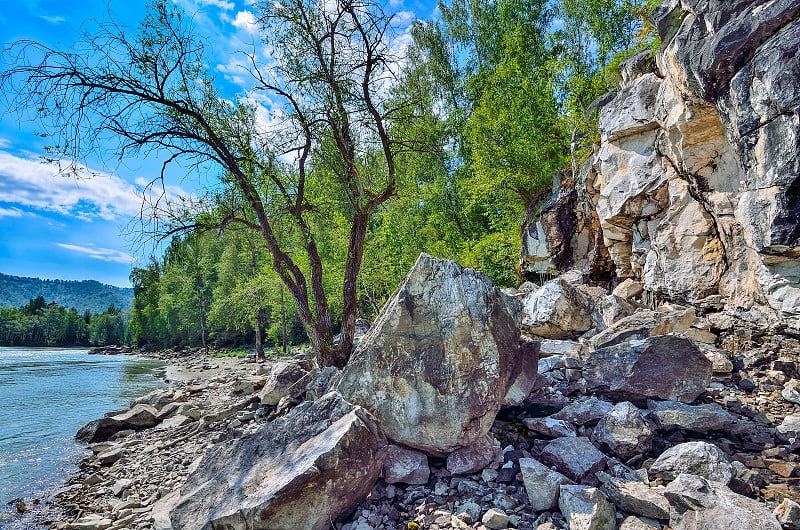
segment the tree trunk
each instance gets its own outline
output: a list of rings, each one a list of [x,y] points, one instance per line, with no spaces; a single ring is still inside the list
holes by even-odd
[[[285,300],[284,289],[285,288],[281,287],[280,291],[281,299],[280,297],[281,309],[281,316],[282,338],[282,350],[284,353],[288,353],[288,338],[286,321]]]
[[[262,311],[259,307],[255,312],[254,324],[255,338],[255,342],[256,360],[260,362],[265,360],[265,355],[263,345],[262,329],[263,327],[263,318]]]

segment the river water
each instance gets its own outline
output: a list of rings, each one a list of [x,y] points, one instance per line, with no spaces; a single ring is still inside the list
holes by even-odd
[[[75,463],[87,450],[72,438],[80,427],[109,411],[127,408],[130,400],[162,386],[163,362],[128,356],[105,356],[89,355],[85,349],[12,348],[0,347],[0,528],[24,527],[25,523],[12,520],[8,502],[16,498],[31,499],[45,497],[62,483],[76,468]]]

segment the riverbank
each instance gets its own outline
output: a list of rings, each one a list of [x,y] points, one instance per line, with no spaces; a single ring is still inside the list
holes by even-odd
[[[97,529],[149,528],[162,527],[168,504],[209,446],[228,438],[237,437],[256,429],[267,420],[265,410],[260,410],[254,392],[264,384],[264,374],[268,372],[274,360],[258,363],[251,357],[209,357],[208,353],[198,350],[170,351],[154,352],[117,352],[157,359],[166,363],[164,379],[169,386],[132,401],[132,405],[144,410],[154,411],[159,417],[157,424],[143,430],[124,429],[106,441],[88,444],[92,453],[78,464],[79,469],[37,514],[38,522],[52,528]]]

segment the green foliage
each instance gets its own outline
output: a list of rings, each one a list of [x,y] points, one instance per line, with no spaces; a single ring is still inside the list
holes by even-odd
[[[58,280],[45,280],[37,278],[14,276],[0,273],[0,306],[18,307],[24,304],[29,300],[41,296],[46,300],[54,301],[58,304],[67,307],[74,307],[81,311],[89,309],[93,312],[101,312],[111,303],[124,309],[130,308],[133,300],[133,290],[129,288],[122,288],[104,284],[91,280],[80,281]]]
[[[127,317],[123,311],[112,304],[103,312],[93,314],[87,310],[82,316],[74,307],[68,310],[54,302],[46,303],[44,297],[40,296],[31,299],[28,303],[18,308],[8,307],[0,307],[0,345],[7,346],[80,346],[122,344],[126,342],[125,331]]]

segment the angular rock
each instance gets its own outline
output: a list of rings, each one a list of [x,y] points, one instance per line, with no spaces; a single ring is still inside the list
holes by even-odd
[[[104,530],[112,526],[113,522],[109,519],[97,514],[90,514],[70,523],[69,528],[72,530]]]
[[[613,404],[593,397],[587,399],[569,404],[560,411],[552,415],[551,418],[564,420],[576,425],[583,425],[595,423],[612,410]]]
[[[520,332],[508,307],[519,302],[501,293],[484,274],[464,268],[452,261],[437,259],[423,253],[410,272],[386,304],[371,328],[354,351],[337,387],[347,399],[366,408],[376,416],[389,439],[439,456],[476,443],[484,438],[509,390],[525,366],[536,366],[536,351],[520,346]]]
[[[668,520],[670,505],[663,493],[664,487],[652,488],[640,481],[623,481],[612,478],[603,484],[601,490],[616,507],[629,513],[653,519]]]
[[[780,530],[781,526],[766,506],[750,498],[734,493],[723,484],[698,476],[689,474],[681,474],[667,486],[664,493],[671,506],[669,527],[675,530],[730,530],[734,528],[753,530]]]
[[[665,451],[655,460],[649,470],[650,476],[659,477],[667,481],[674,480],[679,474],[688,474],[695,475],[724,484],[728,483],[734,474],[734,469],[726,455],[718,447],[706,442],[696,441],[679,444]]]
[[[502,463],[502,449],[499,443],[490,435],[486,435],[482,440],[468,447],[458,449],[449,454],[447,458],[447,468],[450,473],[460,475],[475,473],[481,471],[493,462],[498,462]]]
[[[785,384],[781,392],[781,396],[788,402],[796,404],[800,404],[800,380],[792,379]]]
[[[258,394],[262,404],[273,406],[277,405],[281,399],[287,396],[293,398],[298,396],[304,392],[309,373],[296,362],[278,362],[272,368],[263,387]]]
[[[634,314],[621,320],[594,336],[590,341],[598,348],[611,346],[635,339],[645,339],[653,336],[685,333],[695,321],[696,317],[693,309],[670,309],[664,308],[656,311],[641,309]]]
[[[389,484],[399,483],[412,484],[427,484],[430,474],[427,456],[422,452],[395,445],[390,445],[387,449],[385,458],[383,462],[383,476],[385,481]]]
[[[331,366],[327,366],[318,371],[305,387],[306,394],[306,398],[310,400],[315,400],[329,392],[337,382],[341,372],[338,368]]]
[[[137,404],[128,411],[111,417],[113,419],[122,423],[128,427],[138,430],[151,427],[155,425],[159,422],[158,415],[158,410],[153,406],[146,404]]]
[[[173,400],[174,391],[166,389],[158,389],[131,401],[130,406],[132,408],[139,404],[146,404],[156,408],[157,409],[161,409]]]
[[[618,457],[627,460],[637,454],[643,454],[648,452],[652,446],[653,432],[639,409],[629,402],[621,402],[613,407],[598,423],[593,432],[593,440],[601,446],[607,448]]]
[[[181,414],[177,414],[165,420],[158,426],[158,429],[167,429],[181,427],[189,424],[197,420],[195,420]]]
[[[339,518],[348,514],[371,490],[381,471],[385,443],[374,418],[362,408],[348,403],[338,393],[332,392],[313,402],[304,402],[285,415],[265,425],[254,433],[214,446],[208,450],[198,468],[187,480],[181,491],[182,497],[169,514],[174,528],[304,528],[314,530],[326,529]]]
[[[674,335],[652,336],[643,340],[635,340],[598,349],[591,354],[584,365],[583,374],[589,389],[615,399],[639,400],[649,398],[657,398],[690,403],[705,390],[711,380],[711,363],[689,339]]]
[[[800,505],[792,500],[787,498],[785,498],[774,510],[773,514],[785,530],[796,530],[800,529]]]
[[[539,289],[531,293],[523,300],[524,306],[524,315],[522,323],[522,329],[529,333],[550,339],[566,339],[575,338],[592,328],[594,324],[586,298],[574,287],[559,277],[546,283]]]
[[[550,510],[558,505],[558,499],[561,485],[573,484],[568,478],[554,470],[549,468],[532,458],[521,458],[519,462],[520,470],[532,511],[539,512]]]
[[[788,441],[794,442],[800,434],[800,414],[791,414],[786,416],[777,428],[778,434]]]
[[[101,465],[111,465],[120,460],[124,456],[127,451],[125,447],[114,447],[109,449],[98,454],[97,458]]]
[[[626,300],[637,297],[643,292],[643,287],[641,283],[630,278],[627,278],[613,290],[613,295]]]
[[[629,516],[624,519],[620,525],[619,530],[661,530],[662,526],[658,521],[649,519],[647,520],[634,516]]]
[[[737,422],[736,418],[719,405],[715,403],[698,405],[694,406],[672,401],[664,401],[660,402],[650,401],[648,404],[650,417],[659,429],[670,430],[677,428],[690,431],[702,433],[710,431],[719,431],[728,429]]]
[[[614,508],[599,489],[593,487],[577,485],[560,485],[559,509],[566,520],[570,530],[613,530],[616,525],[616,516]]]
[[[546,446],[542,452],[541,457],[542,463],[553,466],[569,478],[577,482],[585,482],[596,484],[595,474],[604,468],[608,458],[594,446],[588,438],[582,437],[567,437],[555,439]]]
[[[545,418],[524,418],[523,423],[528,430],[551,438],[566,437],[573,437],[577,436],[576,431],[572,424],[564,420],[555,419],[551,417]]]
[[[508,527],[509,518],[503,511],[492,508],[487,511],[482,518],[481,521],[487,528],[494,530],[502,530]]]

